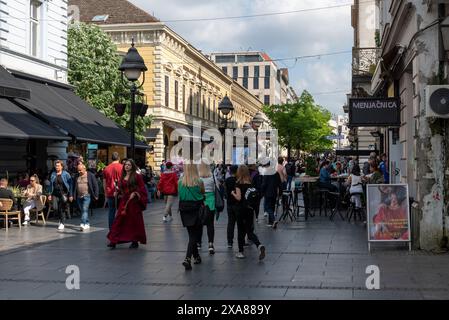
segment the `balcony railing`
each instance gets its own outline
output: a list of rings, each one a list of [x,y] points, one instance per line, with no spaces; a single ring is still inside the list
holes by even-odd
[[[352,53],[352,74],[355,75],[366,76],[373,75],[376,67],[377,62],[379,61],[381,49],[379,48],[353,48]]]

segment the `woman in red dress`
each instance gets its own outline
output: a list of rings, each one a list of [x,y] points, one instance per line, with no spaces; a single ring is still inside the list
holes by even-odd
[[[142,176],[136,172],[137,167],[133,160],[129,159],[124,164],[121,181],[120,180],[118,194],[120,201],[119,206],[111,230],[107,236],[110,241],[107,247],[115,248],[117,244],[131,242],[130,248],[138,248],[139,242],[146,245],[146,236],[143,218],[143,212],[146,208],[147,200],[147,191]]]

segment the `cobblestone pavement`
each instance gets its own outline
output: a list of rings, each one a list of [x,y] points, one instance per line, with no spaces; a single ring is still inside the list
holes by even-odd
[[[107,214],[104,209],[96,209],[91,220],[92,229],[88,232],[78,231],[79,218],[71,219],[64,232],[56,232],[56,221],[50,221],[46,226],[33,225],[20,229],[12,227],[7,234],[4,229],[0,229],[0,299],[240,299],[449,299],[449,254],[435,254],[419,251],[408,252],[407,246],[376,246],[370,254],[367,249],[366,230],[363,225],[341,221],[337,216],[333,222],[325,217],[316,216],[305,222],[281,223],[276,231],[267,227],[263,218],[256,224],[256,232],[267,249],[267,258],[262,262],[258,262],[256,246],[245,248],[246,259],[238,260],[234,257],[237,248],[228,249],[226,238],[226,213],[222,214],[216,226],[215,255],[209,255],[207,251],[207,234],[205,229],[203,235],[202,264],[193,266],[193,270],[186,272],[181,264],[184,258],[188,234],[181,224],[179,214],[174,214],[174,221],[167,223],[162,222],[162,200],[149,205],[145,215],[148,244],[131,251],[127,245],[120,245],[115,251],[106,248]],[[80,290],[66,290],[66,268],[69,264],[80,267]],[[367,290],[365,283],[368,276],[365,272],[368,265],[377,265],[380,269],[380,290]]]

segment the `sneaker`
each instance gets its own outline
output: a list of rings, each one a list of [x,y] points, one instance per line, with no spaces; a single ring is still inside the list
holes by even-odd
[[[63,231],[65,227],[64,224],[60,223],[58,227],[59,232],[60,231]]]
[[[236,255],[236,258],[239,259],[244,259],[245,257],[245,256],[242,252],[238,252]]]
[[[167,221],[170,222],[174,219],[173,218],[170,214],[167,218]]]
[[[138,242],[132,242],[130,246],[128,247],[131,249],[137,249],[139,246]]]
[[[266,212],[264,212],[264,217],[268,217],[268,213]]]
[[[167,216],[164,216],[163,218],[163,222],[167,222],[168,220],[167,221]]]
[[[29,221],[25,220],[22,224],[23,226],[27,226],[29,223]]]
[[[192,268],[191,264],[191,260],[188,258],[186,258],[183,262],[182,264],[185,268],[185,270],[191,270]]]
[[[263,260],[265,257],[265,246],[261,245],[260,244],[258,248],[259,252],[259,260]]]
[[[201,264],[202,261],[200,256],[199,256],[195,258],[194,259],[194,264]]]
[[[213,244],[211,243],[210,242],[208,250],[211,255],[215,253]]]
[[[85,224],[84,226],[84,230],[89,230],[90,228],[90,224]]]
[[[116,244],[115,243],[111,243],[111,242],[106,246],[112,249],[115,249],[116,248]]]
[[[233,244],[232,243],[228,243],[227,247],[228,249],[232,249],[233,248]]]

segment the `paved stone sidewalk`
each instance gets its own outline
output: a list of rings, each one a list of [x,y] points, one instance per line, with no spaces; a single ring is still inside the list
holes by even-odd
[[[338,218],[332,222],[327,218],[317,216],[306,222],[280,224],[277,230],[267,228],[262,220],[256,226],[258,236],[267,249],[267,258],[262,262],[257,261],[257,250],[254,246],[245,249],[246,259],[238,260],[234,257],[236,249],[228,249],[226,239],[226,214],[222,214],[216,226],[215,255],[210,256],[207,252],[207,231],[203,233],[202,265],[193,265],[193,270],[187,273],[181,264],[184,258],[187,241],[187,231],[182,227],[178,213],[174,215],[174,220],[169,223],[162,223],[163,201],[148,206],[145,216],[148,244],[136,250],[129,249],[127,245],[121,245],[115,250],[106,249],[107,213],[102,209],[97,209],[91,219],[92,231],[82,233],[78,230],[79,218],[72,219],[63,233],[57,232],[54,220],[45,226],[31,226],[21,229],[11,228],[7,234],[4,229],[0,229],[0,299],[344,299],[449,299],[448,254],[438,255],[419,251],[409,252],[407,247],[377,246],[370,255],[367,250],[366,231],[363,225],[346,223]],[[67,276],[65,270],[68,265],[77,265],[80,269],[80,290],[67,290],[65,285]],[[367,290],[365,268],[370,265],[377,265],[380,269],[380,290]]]

